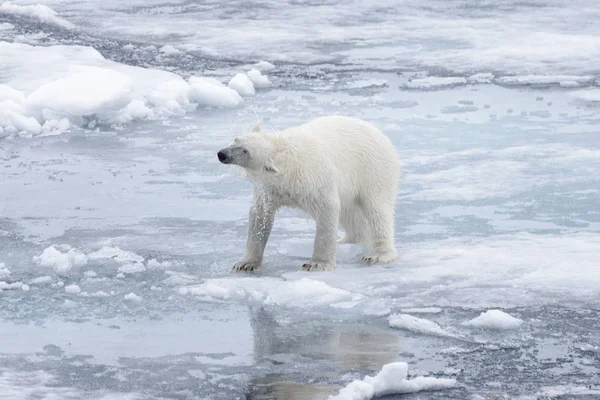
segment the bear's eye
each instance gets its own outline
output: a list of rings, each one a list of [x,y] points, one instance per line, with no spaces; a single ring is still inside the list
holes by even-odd
[[[247,149],[243,149],[242,151],[244,154],[248,154],[248,150]]]

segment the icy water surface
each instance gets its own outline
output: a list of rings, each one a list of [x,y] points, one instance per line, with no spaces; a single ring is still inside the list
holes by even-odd
[[[325,399],[346,385],[397,360],[409,363],[409,375],[457,379],[453,389],[388,396],[400,399],[588,399],[600,397],[600,77],[597,66],[600,38],[596,22],[600,8],[592,1],[486,2],[334,2],[75,2],[58,0],[43,2],[58,13],[52,17],[0,6],[0,95],[0,172],[0,399]],[[230,268],[243,252],[252,187],[239,174],[216,160],[217,151],[260,119],[263,125],[280,130],[326,114],[349,114],[372,122],[391,138],[401,157],[403,171],[397,204],[396,239],[400,259],[392,265],[365,266],[359,263],[363,248],[341,244],[336,272],[304,273],[299,268],[310,255],[316,226],[308,216],[290,209],[279,212],[260,272],[234,275]],[[241,100],[218,88],[209,97],[188,77],[215,77],[224,83],[260,60],[272,61],[276,68],[263,71],[273,84]],[[125,74],[133,79],[129,93],[113,85],[118,75],[94,75],[107,81],[76,101],[62,93],[68,82],[54,91],[39,92],[41,86],[74,73],[72,65],[88,65]],[[473,320],[488,310],[501,310],[510,316]],[[82,50],[75,45],[94,47],[102,56]],[[176,91],[189,83],[189,98]],[[174,86],[157,85],[175,79]]]

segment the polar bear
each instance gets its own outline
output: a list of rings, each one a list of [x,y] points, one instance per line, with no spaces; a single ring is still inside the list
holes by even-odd
[[[298,126],[278,132],[262,132],[257,125],[248,133],[237,138],[227,147],[220,150],[217,155],[221,163],[239,165],[254,184],[253,202],[249,215],[249,227],[245,254],[232,268],[236,271],[253,271],[261,266],[265,247],[273,225],[276,211],[281,207],[295,207],[307,212],[316,220],[316,234],[312,258],[301,267],[307,271],[324,271],[336,269],[336,248],[338,225],[342,226],[345,234],[339,243],[362,243],[370,246],[371,252],[362,259],[366,263],[390,263],[396,258],[394,239],[394,222],[395,200],[400,171],[398,154],[389,139],[380,131],[369,123],[355,118],[340,116],[330,116],[319,118]]]

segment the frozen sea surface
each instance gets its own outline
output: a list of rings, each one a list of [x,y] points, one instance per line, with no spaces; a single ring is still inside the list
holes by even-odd
[[[79,1],[51,0],[42,2],[12,1],[0,5],[0,399],[324,399],[349,393],[366,382],[377,390],[387,370],[412,382],[457,380],[452,388],[386,397],[418,399],[592,399],[600,396],[600,35],[597,25],[600,9],[595,1],[415,1],[339,2]],[[304,273],[299,268],[310,254],[316,225],[303,213],[286,209],[278,215],[262,269],[253,275],[233,274],[230,268],[243,252],[251,188],[241,175],[217,162],[216,151],[257,122],[280,129],[326,114],[355,115],[373,123],[389,136],[401,155],[403,171],[397,204],[396,240],[400,259],[392,265],[366,266],[359,263],[363,248],[341,245],[336,272]]]

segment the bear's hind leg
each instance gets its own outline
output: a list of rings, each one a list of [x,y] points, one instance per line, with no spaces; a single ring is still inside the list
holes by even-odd
[[[371,232],[372,248],[371,253],[363,258],[363,262],[371,264],[378,263],[388,263],[392,262],[397,258],[397,254],[394,243],[394,207],[393,203],[389,204],[378,205],[370,203],[366,205],[365,211],[368,219]]]
[[[367,243],[367,229],[368,231],[367,221],[363,214],[362,209],[357,205],[347,210],[342,211],[340,215],[340,223],[344,231],[344,237],[338,240],[338,243],[343,244],[360,244]]]

